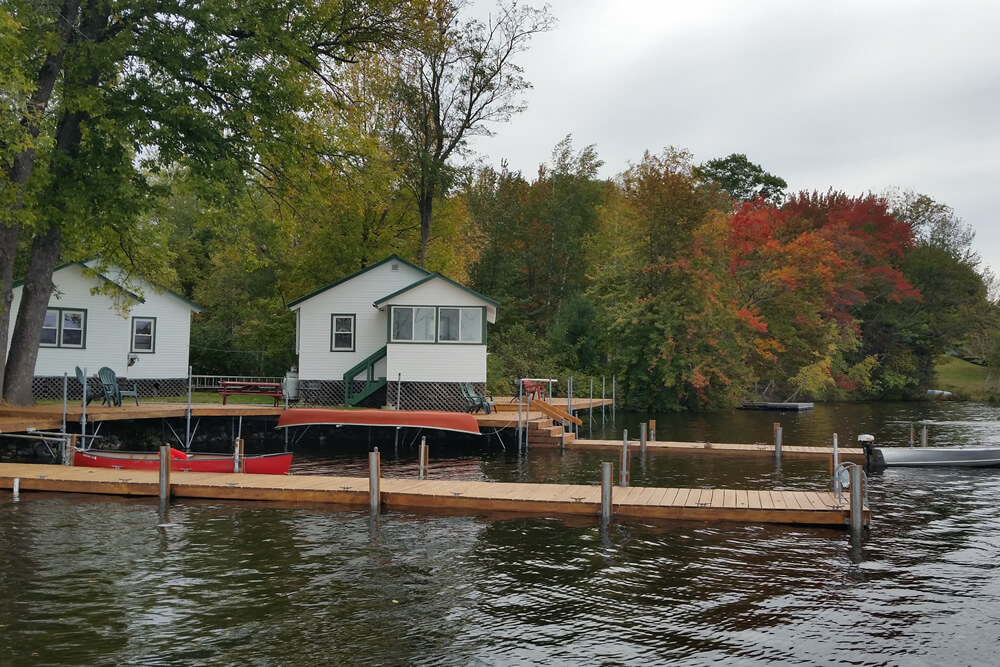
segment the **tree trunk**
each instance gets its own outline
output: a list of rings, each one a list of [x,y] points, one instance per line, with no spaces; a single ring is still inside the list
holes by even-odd
[[[20,231],[16,218],[23,204],[23,190],[34,166],[35,152],[31,144],[17,156],[9,168],[5,169],[6,185],[15,191],[14,201],[10,204],[8,224],[0,223],[0,388],[4,387],[6,359],[10,329],[10,316],[13,299],[13,272]],[[60,48],[50,53],[39,70],[35,89],[29,107],[29,111],[21,121],[33,143],[40,134],[41,126],[40,122],[51,98],[54,87],[62,68],[67,45],[70,41],[80,11],[80,0],[64,0],[57,21]]]
[[[428,249],[431,225],[433,198],[433,194],[423,194],[418,201],[418,207],[420,219],[420,245],[418,259],[418,263],[421,268],[425,268],[426,254]]]
[[[61,228],[58,223],[53,223],[45,233],[36,237],[32,245],[30,260],[8,358],[3,393],[9,404],[16,406],[33,405],[32,382],[39,348],[42,326],[50,297],[54,286],[52,280],[53,270],[58,260],[61,247]]]

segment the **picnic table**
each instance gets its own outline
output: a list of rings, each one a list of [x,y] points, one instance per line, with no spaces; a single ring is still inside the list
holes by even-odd
[[[273,397],[274,401],[274,406],[277,407],[283,395],[281,383],[275,382],[252,382],[230,381],[219,381],[220,391],[222,397],[222,401],[225,406],[228,396],[234,395],[263,396]]]

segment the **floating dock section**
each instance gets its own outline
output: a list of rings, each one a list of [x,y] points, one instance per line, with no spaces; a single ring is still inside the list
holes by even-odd
[[[838,497],[831,492],[632,487],[612,487],[612,509],[618,519],[726,521],[761,523],[822,525],[846,528],[850,520],[850,496]],[[379,482],[381,508],[403,510],[433,510],[476,515],[503,513],[551,516],[598,516],[601,509],[601,486],[593,485],[540,484],[382,478]],[[214,499],[322,503],[365,509],[372,505],[368,478],[300,475],[281,476],[216,473],[170,473],[170,490],[173,497]],[[20,490],[158,497],[160,479],[156,471],[115,470],[49,465],[0,463],[0,489],[14,489],[16,479]],[[870,510],[863,507],[863,523],[868,524]]]

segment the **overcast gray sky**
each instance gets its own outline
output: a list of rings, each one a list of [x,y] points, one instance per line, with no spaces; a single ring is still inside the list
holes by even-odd
[[[976,230],[975,246],[985,262],[1000,273],[1000,227],[994,221],[1000,174],[1000,2],[758,0],[748,1],[608,0],[554,0],[549,4],[559,23],[554,31],[536,36],[520,61],[535,88],[527,93],[528,110],[505,125],[494,126],[495,137],[476,140],[474,147],[489,164],[498,165],[501,157],[531,180],[558,141],[570,133],[577,149],[593,143],[605,164],[602,175],[613,176],[640,159],[645,151],[657,152],[670,145],[689,150],[697,163],[739,152],[788,182],[790,191],[839,189],[853,195],[895,187],[913,190],[950,206]],[[493,4],[477,0],[477,9]]]

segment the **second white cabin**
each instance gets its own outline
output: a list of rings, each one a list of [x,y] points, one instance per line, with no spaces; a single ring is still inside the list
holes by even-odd
[[[305,401],[324,404],[389,404],[408,409],[461,409],[460,383],[471,383],[479,391],[486,382],[487,324],[496,322],[498,303],[440,274],[432,273],[394,255],[289,303],[296,316],[296,351],[299,361],[299,389]]]

